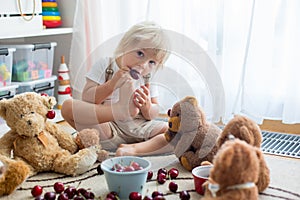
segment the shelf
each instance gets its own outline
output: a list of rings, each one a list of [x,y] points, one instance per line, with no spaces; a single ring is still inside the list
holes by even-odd
[[[12,34],[8,36],[1,36],[0,34],[0,40],[3,39],[21,38],[28,37],[46,36],[56,35],[67,34],[71,34],[73,32],[73,28],[48,28],[50,29],[45,29],[41,31],[35,32],[26,33],[22,34]]]

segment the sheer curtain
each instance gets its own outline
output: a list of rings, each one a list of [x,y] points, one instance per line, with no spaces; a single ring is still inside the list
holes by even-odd
[[[74,97],[79,99],[85,79],[84,75],[99,56],[111,55],[119,37],[132,25],[144,20],[156,21],[165,29],[172,31],[189,39],[200,47],[197,52],[193,49],[183,48],[183,54],[173,53],[162,71],[157,74],[154,84],[159,84],[161,93],[160,100],[162,107],[160,111],[164,112],[175,102],[186,95],[193,95],[197,97],[211,120],[216,121],[221,118],[225,122],[231,119],[234,114],[243,114],[251,117],[259,123],[264,119],[279,119],[286,123],[300,123],[300,108],[299,71],[297,55],[300,49],[300,28],[299,24],[300,14],[295,10],[300,7],[300,2],[296,0],[276,0],[244,1],[228,0],[224,1],[210,0],[129,0],[125,1],[119,0],[106,1],[102,0],[78,0],[74,23],[74,30],[69,65]],[[208,67],[199,69],[185,55],[193,55],[199,58],[203,49],[208,58],[203,63]],[[206,71],[212,69],[212,73],[217,73],[213,80],[218,80],[219,75],[223,85],[216,84],[219,90],[214,90]],[[216,97],[221,99],[223,103],[218,102],[219,108],[213,103]],[[220,94],[224,90],[225,100]]]

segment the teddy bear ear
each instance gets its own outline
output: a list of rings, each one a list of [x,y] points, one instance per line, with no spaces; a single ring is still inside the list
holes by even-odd
[[[52,106],[56,105],[56,102],[57,104],[55,97],[51,96],[50,96],[48,101],[51,107],[54,107]]]
[[[6,106],[7,100],[6,99],[2,99],[0,102],[0,116],[3,118],[7,117],[6,116]]]
[[[232,161],[234,156],[234,150],[232,146],[227,147],[229,146],[225,147],[225,149],[222,149],[226,152],[225,153],[221,153],[218,155],[218,159],[217,160],[223,165],[227,167],[230,167],[232,165]],[[224,151],[219,151],[222,152]]]
[[[249,144],[253,145],[254,143],[253,139],[255,138],[251,137],[252,135],[249,130],[246,126],[241,126],[239,130],[240,130],[240,133],[241,139],[245,141]]]

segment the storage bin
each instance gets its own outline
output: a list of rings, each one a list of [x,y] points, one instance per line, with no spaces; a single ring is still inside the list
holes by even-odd
[[[16,92],[18,94],[26,92],[30,92],[45,93],[49,95],[50,96],[54,96],[55,79],[56,81],[57,77],[55,76],[50,76],[52,77],[48,78],[37,80],[25,82],[12,82],[12,85],[18,85]]]
[[[18,85],[9,85],[11,86],[0,87],[0,100],[4,98],[8,99],[14,97],[15,93],[16,95],[16,90],[18,87]]]
[[[12,64],[13,56],[13,52],[17,49],[13,48],[0,48],[0,87],[8,86],[11,84]]]
[[[36,80],[40,79],[49,78],[52,76],[53,63],[54,57],[54,49],[57,44],[56,42],[52,42],[48,43],[27,44],[11,45],[0,45],[3,47],[15,48],[16,50],[13,57],[12,78],[12,82],[22,82]]]

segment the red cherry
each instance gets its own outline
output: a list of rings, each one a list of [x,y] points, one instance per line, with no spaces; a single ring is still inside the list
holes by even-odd
[[[58,200],[69,200],[68,195],[66,193],[62,193],[58,196]]]
[[[46,93],[42,93],[39,95],[44,96],[48,96],[48,94]]]
[[[54,189],[56,193],[62,193],[63,192],[65,188],[64,189],[64,184],[61,182],[56,182],[54,185]]]
[[[46,192],[44,196],[45,200],[55,200],[56,198],[56,194],[53,192]]]
[[[157,173],[158,174],[164,173],[166,176],[168,172],[166,168],[160,168]]]
[[[71,186],[67,188],[66,188],[64,192],[67,194],[70,199],[71,199],[75,196],[77,192],[75,187]]]
[[[129,195],[129,200],[142,200],[142,195],[138,192],[131,192]]]
[[[162,173],[161,173],[159,174],[158,174],[157,178],[157,182],[160,184],[164,184],[166,181],[166,174]]]
[[[147,195],[145,196],[144,196],[143,200],[153,200],[153,198],[151,196]]]
[[[38,185],[37,185],[33,187],[31,191],[32,196],[35,197],[40,196],[42,194],[43,190],[42,186]]]
[[[152,194],[152,198],[155,198],[157,196],[163,196],[163,193],[158,191],[153,191]]]
[[[47,118],[51,119],[55,118],[55,114],[56,114],[54,110],[49,110],[46,116],[47,116]]]
[[[148,171],[147,180],[151,180],[153,176],[153,171],[149,170],[151,171]]]
[[[190,198],[190,193],[189,195],[188,191],[184,190],[185,191],[181,191],[179,194],[180,199],[183,200],[189,200]]]
[[[175,168],[171,168],[168,172],[169,177],[172,179],[173,179],[177,178],[179,174],[179,170]]]
[[[171,181],[169,184],[169,189],[170,191],[175,193],[177,191],[178,187],[178,186],[175,182]]]

